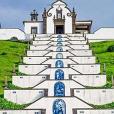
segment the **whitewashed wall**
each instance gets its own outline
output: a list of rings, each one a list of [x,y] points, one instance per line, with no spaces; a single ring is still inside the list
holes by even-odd
[[[19,65],[19,72],[20,72],[24,74],[32,75],[36,75],[41,72],[48,68],[48,65]]]
[[[24,57],[23,59],[23,63],[28,64],[43,64],[44,62],[44,65],[46,61],[49,60],[49,57]],[[50,64],[52,63],[47,63]]]
[[[96,59],[93,55],[92,57],[67,57],[70,59],[74,61],[79,64],[95,64],[96,63]]]
[[[88,65],[83,65],[85,64],[81,65],[71,65],[69,66],[82,74],[99,74],[100,72],[100,65],[99,64],[95,64],[91,65],[92,64]]]
[[[4,98],[8,100],[9,101],[19,104],[26,104],[31,103],[40,98],[44,96],[44,90],[4,90]]]
[[[50,51],[43,50],[41,51],[27,51],[27,56],[33,57],[36,56],[42,56],[47,55]]]
[[[114,114],[114,110],[112,109],[113,110],[109,109],[105,109],[107,110],[77,110],[77,113],[73,113],[76,114]]]
[[[54,85],[59,81],[51,80],[47,80],[49,81],[45,81],[35,87],[35,89],[42,89],[40,88],[48,89],[48,96],[54,96]],[[73,88],[85,88],[83,86],[79,84],[72,80],[63,80],[65,81],[61,81],[59,82],[63,82],[65,86],[65,96],[71,96],[70,89]]]
[[[62,68],[60,69],[64,71],[64,77],[65,79],[69,79],[69,75],[72,74],[80,74],[80,73],[76,71],[71,68]],[[45,74],[50,75],[50,79],[55,79],[55,71],[59,68],[49,68],[39,74],[40,75],[44,75]]]
[[[85,41],[67,41],[70,42],[72,44],[86,44],[88,42],[84,40]],[[75,38],[75,40],[76,40],[76,39]]]
[[[58,42],[50,42],[49,44],[56,46]],[[70,44],[69,42],[62,42],[63,47],[64,46]]]
[[[77,49],[81,49],[86,50],[87,49],[88,50],[89,49],[89,45],[66,45],[69,47],[75,49],[73,50]]]
[[[36,111],[38,113],[36,114],[41,114],[41,111],[39,110],[0,110],[0,114],[2,114],[6,112],[8,113],[6,114],[35,114]]]
[[[106,75],[72,75],[72,79],[76,81],[85,86],[94,87],[101,87],[105,85],[106,83]]]
[[[43,76],[38,75],[36,76],[13,76],[12,79],[12,83],[16,86],[23,88],[28,88],[33,87],[42,82],[45,80],[46,80],[47,76],[45,74],[44,76],[42,75]]]
[[[103,41],[114,40],[114,28],[101,28],[92,34],[86,34],[86,38],[88,38],[90,42],[96,42]]]
[[[43,51],[27,51],[27,56],[33,57],[36,56],[47,56],[45,57],[50,56],[53,58],[56,58],[56,54],[59,52],[52,52],[45,50],[41,50]],[[64,58],[67,58],[69,56],[74,56],[74,55],[68,52],[60,52],[62,53]]]
[[[62,15],[65,15],[65,33],[72,33],[72,17],[68,17],[67,14],[67,13],[71,13],[66,7],[65,9],[66,5],[67,4],[62,3],[64,2],[59,1],[57,2],[54,4],[53,4],[52,8],[53,6],[53,8],[49,10],[48,14],[50,14],[51,12],[52,16],[48,17],[47,18],[47,33],[51,33],[54,34],[54,21],[53,23],[54,14],[56,17],[56,10],[59,6],[59,4],[62,9]]]
[[[92,50],[69,50],[69,53],[70,51],[73,55],[74,53],[74,56],[92,56]]]
[[[98,105],[102,105],[114,102],[114,89],[75,89],[74,91],[74,95],[87,102],[91,104]]]
[[[51,46],[49,45],[37,45],[39,46],[30,45],[30,50],[45,50],[49,48]]]
[[[42,58],[40,62],[40,59],[37,58],[33,59],[35,58],[28,59],[30,58],[26,58],[26,60],[24,60],[24,63],[29,64],[50,64],[52,68],[53,67],[56,67],[55,64],[57,60],[58,59],[52,59],[46,60],[45,58],[44,62]],[[63,63],[64,63],[64,67],[68,67],[68,64],[78,64],[73,61],[69,59],[62,59]]]
[[[31,22],[25,22],[24,25],[24,30],[26,34],[31,34],[31,27],[37,27],[38,33],[38,34],[42,34],[43,32],[43,22],[35,22],[29,21]]]
[[[55,97],[46,98],[48,97],[44,98],[43,98],[31,105],[26,108],[27,109],[37,109],[41,108],[42,109],[46,109],[46,114],[52,114],[53,109],[53,105],[52,105],[57,98]],[[65,101],[67,109],[66,107],[66,114],[73,114],[72,109],[73,108],[85,108],[83,109],[91,108],[91,106],[89,106],[89,105],[74,97],[68,97],[64,98],[66,97],[61,98],[61,97],[58,99],[63,99]]]
[[[0,29],[0,40],[9,40],[13,37],[17,37],[19,41],[20,40],[26,40],[26,38],[27,40],[26,35],[22,30],[18,29]]]
[[[70,37],[83,37],[83,34],[68,34],[70,33],[66,34]]]

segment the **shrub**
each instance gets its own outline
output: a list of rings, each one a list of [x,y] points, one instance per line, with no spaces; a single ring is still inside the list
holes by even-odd
[[[16,110],[20,109],[24,109],[27,105],[21,105],[5,100],[7,99],[0,98],[0,109],[5,109],[6,110],[11,109]]]
[[[109,46],[107,50],[107,52],[114,52],[114,45],[110,46]]]
[[[18,41],[18,38],[17,37],[13,37],[9,40],[14,41]]]
[[[7,53],[6,52],[2,52],[0,55],[7,55]]]

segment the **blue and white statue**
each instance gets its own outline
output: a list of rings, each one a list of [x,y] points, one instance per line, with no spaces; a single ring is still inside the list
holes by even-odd
[[[56,99],[58,100],[54,101],[53,106],[53,114],[66,114],[66,106],[65,102],[61,99]]]
[[[60,82],[57,82],[54,87],[54,96],[59,97],[64,97],[65,95],[65,87],[64,83]]]
[[[56,51],[59,52],[63,52],[63,48],[60,46],[59,46]]]
[[[64,80],[64,74],[63,70],[59,69],[57,71],[56,69],[55,76],[55,80]]]
[[[63,59],[63,54],[61,53],[57,53],[56,55],[56,59]]]
[[[62,60],[57,60],[55,64],[56,68],[63,68],[64,66],[64,64]]]

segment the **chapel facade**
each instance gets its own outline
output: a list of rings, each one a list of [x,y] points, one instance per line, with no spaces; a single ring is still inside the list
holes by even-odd
[[[28,34],[35,34],[33,33],[38,34],[65,34],[69,33],[70,34],[74,34],[79,33],[77,34],[85,33],[89,33],[91,32],[92,20],[85,20],[83,21],[77,20],[77,14],[74,8],[71,10],[66,3],[62,0],[56,0],[56,1],[52,3],[50,9],[47,10],[45,7],[42,15],[42,21],[39,21],[38,16],[38,12],[37,14],[36,10],[33,10],[30,15],[31,15],[31,20],[29,21],[24,21],[23,24],[24,22],[25,33]]]

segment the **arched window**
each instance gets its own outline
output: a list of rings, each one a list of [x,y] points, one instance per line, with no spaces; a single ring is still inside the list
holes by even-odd
[[[57,11],[56,9],[57,17],[57,19],[62,19],[62,9],[60,7]]]
[[[66,104],[62,99],[58,99],[54,101],[53,106],[53,114],[66,114]]]
[[[57,53],[56,55],[56,59],[62,59],[63,58],[63,54],[61,53]]]
[[[64,80],[64,71],[60,69],[58,69],[57,71],[56,69],[55,76],[55,80]]]
[[[60,82],[57,82],[54,87],[54,96],[59,97],[64,97],[65,95],[65,87],[64,83]]]
[[[58,47],[56,51],[59,52],[63,52],[63,48],[62,47]]]
[[[56,68],[63,68],[64,66],[64,65],[63,61],[59,60],[57,60],[55,64]]]
[[[58,41],[57,46],[63,46],[63,45],[60,41],[59,43]]]

